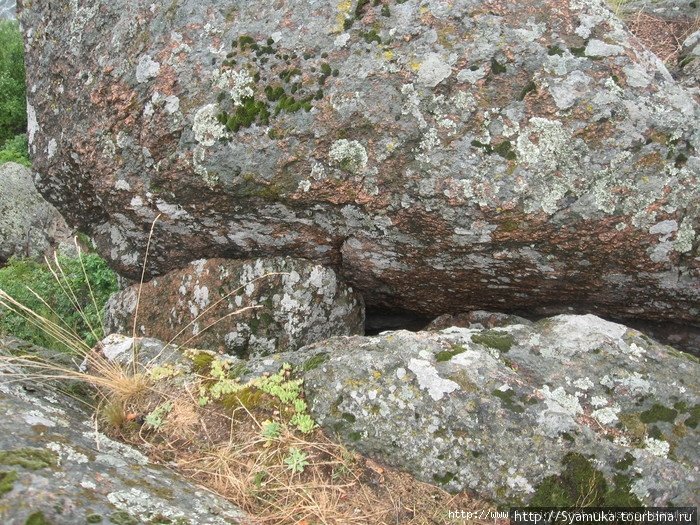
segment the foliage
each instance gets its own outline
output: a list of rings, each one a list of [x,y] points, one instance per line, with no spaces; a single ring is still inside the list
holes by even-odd
[[[157,407],[145,417],[145,424],[153,428],[153,429],[157,429],[161,427],[166,416],[172,411],[173,407],[173,403],[169,401],[161,404]]]
[[[281,434],[282,426],[280,423],[268,420],[267,420],[262,423],[262,427],[261,434],[266,440],[271,440],[279,438]]]
[[[299,473],[303,472],[305,467],[309,465],[308,459],[308,455],[297,448],[294,447],[289,449],[289,454],[284,458],[284,462],[290,470],[294,473]]]
[[[7,162],[15,162],[30,167],[31,163],[29,159],[27,138],[26,134],[20,134],[6,141],[3,148],[0,151],[0,164],[3,164]]]
[[[94,253],[73,258],[58,255],[57,260],[59,268],[55,276],[48,265],[25,259],[11,259],[7,266],[0,270],[0,289],[44,317],[70,329],[80,336],[88,346],[93,346],[102,336],[102,313],[104,306],[110,295],[118,290],[116,276],[107,266],[106,262]],[[64,351],[70,351],[65,344],[60,343],[21,316],[0,307],[0,333],[8,334],[44,347],[53,348]]]
[[[24,54],[23,43],[17,21],[0,21],[0,145],[19,134],[25,132],[27,128],[26,107]]]

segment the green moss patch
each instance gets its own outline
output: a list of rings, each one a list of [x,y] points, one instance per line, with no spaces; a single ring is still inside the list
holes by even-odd
[[[527,503],[531,506],[544,507],[608,507],[613,506],[638,507],[642,504],[637,497],[629,492],[631,480],[628,476],[620,475],[615,477],[612,484],[608,483],[602,473],[594,467],[589,459],[578,453],[568,453],[562,460],[562,473],[544,479],[537,487],[533,498]]]
[[[109,519],[110,523],[117,525],[138,525],[139,522],[125,511],[119,511],[110,515]]]
[[[32,513],[25,522],[25,525],[51,525],[51,522],[49,522],[41,511]]]
[[[18,479],[18,475],[16,471],[11,471],[7,472],[3,471],[0,471],[0,497],[9,492],[13,489],[15,481]]]
[[[11,466],[19,466],[31,470],[37,470],[57,465],[57,457],[55,453],[47,450],[35,448],[22,448],[12,450],[0,451],[0,464]]]
[[[506,68],[504,64],[499,63],[497,59],[495,57],[491,59],[491,70],[494,75],[497,75],[506,72]]]
[[[464,352],[468,349],[461,345],[453,345],[451,350],[442,351],[436,354],[436,358],[437,362],[445,362],[451,360],[455,356]]]
[[[315,369],[330,359],[330,354],[323,352],[325,353],[320,353],[312,357],[305,361],[301,367],[303,371],[310,371]]]
[[[678,414],[678,411],[672,408],[665,407],[657,403],[655,404],[649,409],[640,414],[640,419],[643,423],[664,422],[673,422]]]
[[[515,342],[514,338],[511,334],[494,330],[489,330],[471,336],[472,342],[491,348],[495,349],[506,354],[509,351]]]
[[[521,413],[525,411],[525,407],[517,401],[516,393],[511,389],[503,391],[496,389],[491,392],[495,397],[499,398],[504,408],[513,412],[517,413]]]

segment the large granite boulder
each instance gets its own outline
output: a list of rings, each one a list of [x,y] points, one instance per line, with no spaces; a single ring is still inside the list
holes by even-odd
[[[0,166],[0,266],[13,256],[37,258],[52,254],[53,250],[63,245],[66,249],[70,249],[71,230],[67,225],[60,213],[39,194],[35,187],[30,169],[16,163],[8,162]]]
[[[315,3],[298,0],[275,2],[113,0],[57,9],[47,2],[18,2],[27,48],[29,139],[42,190],[74,224],[88,231],[118,272],[138,278],[150,224],[159,213],[147,272],[158,275],[198,258],[291,255],[335,266],[364,295],[368,304],[399,308],[427,315],[483,308],[520,310],[570,307],[606,315],[698,322],[699,313],[700,141],[698,102],[673,80],[664,65],[633,36],[602,0],[492,1],[343,0]]]
[[[172,470],[150,463],[146,457],[131,447],[114,441],[96,431],[90,414],[80,402],[60,392],[39,387],[34,383],[21,384],[15,376],[8,376],[6,368],[0,372],[0,406],[3,416],[0,420],[0,521],[5,525],[70,525],[92,523],[131,525],[175,523],[185,525],[217,525],[251,523],[239,509],[217,496],[178,477]],[[4,346],[0,346],[0,354],[5,352]]]
[[[310,408],[317,421],[358,451],[404,469],[423,480],[453,490],[468,489],[504,505],[524,503],[542,506],[574,506],[584,487],[593,506],[697,505],[700,492],[700,428],[700,364],[696,358],[656,343],[635,330],[591,316],[560,315],[538,322],[488,329],[449,328],[438,332],[388,332],[376,337],[336,338],[295,352],[277,356],[274,361],[253,360],[245,365],[254,374],[276,370],[281,362],[290,362],[305,370],[305,389]]]
[[[336,277],[333,270],[302,260],[275,258],[242,261],[217,259],[196,261],[181,270],[173,271],[143,285],[138,310],[137,335],[169,341],[178,335],[174,343],[224,352],[241,357],[256,356],[291,350],[335,336],[364,334],[364,305],[361,297]],[[116,294],[106,304],[105,325],[106,333],[131,334],[139,290],[138,283]]]

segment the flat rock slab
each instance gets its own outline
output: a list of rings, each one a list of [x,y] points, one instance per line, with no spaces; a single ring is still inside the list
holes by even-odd
[[[700,450],[700,362],[695,358],[659,344],[632,329],[591,316],[560,315],[532,324],[515,324],[489,329],[448,328],[438,332],[387,332],[375,337],[337,338],[294,352],[245,363],[252,374],[275,371],[285,361],[305,370],[305,390],[311,411],[319,423],[357,451],[406,470],[422,480],[453,490],[469,490],[504,505],[572,506],[580,504],[579,495],[597,506],[697,505],[700,492],[699,464]]]
[[[90,414],[72,398],[55,391],[22,385],[0,371],[0,406],[3,416],[0,420],[0,521],[5,525],[49,524],[56,525],[72,525],[88,523],[116,523],[126,525],[174,523],[185,525],[222,525],[247,524],[251,522],[241,510],[210,492],[191,484],[167,468],[151,464],[146,457],[131,447],[114,441],[96,431]]]
[[[241,357],[258,356],[291,350],[335,336],[364,334],[364,305],[361,296],[337,278],[334,271],[309,261],[284,258],[272,258],[240,261],[219,259],[196,261],[181,270],[173,271],[144,284],[138,306],[137,335],[169,341],[187,346],[218,351]],[[106,333],[131,334],[139,295],[139,284],[113,295],[106,307]]]
[[[543,306],[562,310],[567,307],[618,318],[669,319],[699,323],[700,136],[698,102],[630,32],[602,0],[426,1],[255,2],[116,0],[60,10],[45,2],[19,2],[27,49],[29,141],[42,190],[73,224],[81,226],[96,239],[100,251],[124,276],[139,277],[150,224],[158,214],[148,274],[161,274],[199,258],[291,255],[334,266],[364,295],[367,302],[429,315],[476,309],[526,311]]]

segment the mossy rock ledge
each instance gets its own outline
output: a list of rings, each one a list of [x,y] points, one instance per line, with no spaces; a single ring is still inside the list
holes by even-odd
[[[158,214],[147,271],[150,277],[183,267],[195,259],[294,256],[334,267],[371,305],[382,305],[431,316],[474,309],[530,311],[546,305],[551,313],[573,307],[611,317],[699,322],[698,233],[700,226],[699,103],[631,33],[603,0],[524,0],[516,2],[385,0],[379,2],[282,0],[278,2],[116,0],[57,10],[51,2],[21,1],[18,10],[27,50],[29,144],[39,187],[70,223],[95,239],[101,254],[123,275],[138,279],[151,223]]]

